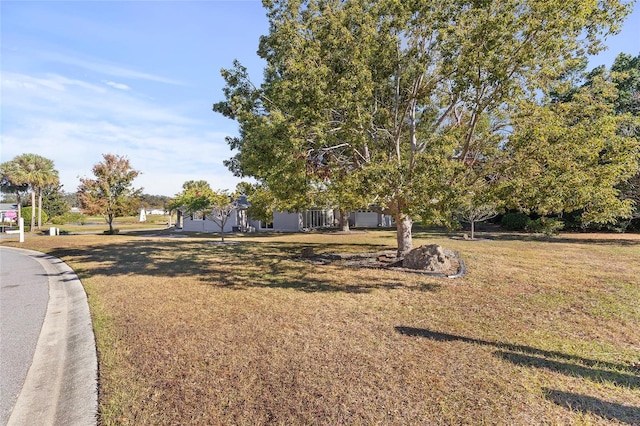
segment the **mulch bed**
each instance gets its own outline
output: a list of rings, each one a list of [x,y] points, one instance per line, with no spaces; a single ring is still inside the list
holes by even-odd
[[[412,269],[403,267],[402,258],[396,258],[396,252],[391,250],[375,252],[353,253],[330,253],[316,254],[310,249],[303,249],[302,254],[296,257],[296,260],[307,262],[316,265],[339,265],[352,268],[385,269],[402,272],[441,277],[452,277],[464,274],[465,270],[464,263],[457,252],[453,252],[451,260],[452,268],[446,271],[437,272],[426,270]]]

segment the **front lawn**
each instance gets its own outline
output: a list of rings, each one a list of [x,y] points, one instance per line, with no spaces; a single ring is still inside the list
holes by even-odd
[[[640,424],[640,235],[564,234],[548,241],[524,236],[497,234],[489,241],[452,240],[445,234],[418,232],[413,245],[436,243],[460,252],[469,270],[466,276],[454,280],[388,270],[360,269],[308,263],[298,257],[303,247],[312,247],[316,253],[341,253],[393,249],[395,234],[389,230],[349,234],[289,234],[232,236],[222,245],[216,235],[187,236],[177,233],[106,236],[93,235],[29,238],[21,247],[45,251],[64,260],[77,271],[89,295],[99,351],[101,424],[332,424]]]

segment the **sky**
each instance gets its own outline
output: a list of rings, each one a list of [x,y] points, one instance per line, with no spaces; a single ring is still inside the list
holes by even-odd
[[[103,153],[127,156],[133,168],[142,172],[133,185],[148,194],[172,196],[181,191],[183,183],[189,180],[205,180],[215,189],[234,189],[239,181],[222,163],[233,155],[224,139],[238,134],[237,123],[211,111],[213,103],[223,100],[221,68],[230,68],[235,58],[248,68],[253,81],[260,84],[264,63],[256,54],[260,35],[268,33],[268,22],[261,2],[256,0],[214,1],[25,1],[1,0],[0,5],[0,141],[0,161],[4,162],[24,153],[34,153],[53,160],[65,192],[76,192],[80,177],[92,177],[91,168],[102,160]],[[590,60],[590,68],[600,65],[610,66],[618,52],[640,55],[640,9],[639,5],[627,19],[620,34],[605,40],[610,49]]]

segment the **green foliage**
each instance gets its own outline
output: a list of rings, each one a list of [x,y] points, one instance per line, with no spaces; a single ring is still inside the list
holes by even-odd
[[[168,204],[168,207],[173,210],[178,209],[184,213],[190,215],[192,219],[197,216],[205,217],[211,206],[214,193],[210,186],[206,181],[201,180],[197,181],[191,180],[183,183],[183,191],[175,196]]]
[[[265,1],[270,24],[269,34],[261,38],[258,54],[266,61],[265,80],[259,89],[249,81],[247,70],[236,61],[231,69],[223,70],[225,101],[215,104],[213,110],[239,122],[240,136],[227,141],[239,153],[225,164],[239,176],[252,176],[266,186],[281,205],[292,211],[320,201],[346,208],[378,205],[381,211],[394,216],[398,227],[398,252],[411,249],[411,225],[414,217],[430,223],[448,223],[470,188],[487,187],[506,191],[505,175],[518,170],[520,178],[530,170],[511,167],[518,150],[504,150],[508,136],[504,129],[541,124],[525,118],[534,112],[530,105],[551,81],[600,48],[599,37],[615,30],[631,7],[615,0],[604,3],[585,1],[423,2],[337,0],[317,1]],[[609,203],[607,188],[599,192],[605,201],[588,200],[600,207]],[[614,140],[608,152],[616,158],[624,152]],[[529,189],[523,182],[521,191],[508,190],[526,199]],[[580,162],[586,157],[581,155],[575,163],[582,170],[592,164]],[[527,137],[527,143],[545,143],[545,138]],[[616,179],[603,179],[604,188]]]
[[[272,222],[273,218],[273,214],[277,202],[269,189],[264,184],[251,184],[247,182],[240,182],[236,187],[236,193],[240,194],[245,196],[249,204],[247,211],[247,216],[252,219],[261,221],[267,223]]]
[[[225,226],[228,220],[233,214],[237,212],[238,204],[238,193],[231,194],[226,190],[222,190],[220,191],[213,191],[210,197],[210,213],[209,215],[210,219],[220,227],[221,239],[224,242]]]
[[[613,82],[615,83],[619,93],[618,97],[615,102],[616,110],[619,114],[629,113],[640,118],[640,54],[635,57],[621,52],[616,58],[611,68],[613,75]]]
[[[545,217],[541,217],[535,220],[529,221],[526,225],[526,231],[536,233],[543,233],[547,236],[557,235],[564,227],[564,222],[560,220],[553,218]]]
[[[637,173],[640,150],[638,138],[620,135],[618,131],[631,117],[614,114],[615,86],[601,76],[595,76],[589,84],[578,89],[564,101],[539,103],[530,101],[519,105],[520,114],[514,122],[514,130],[508,141],[507,149],[511,151],[512,159],[503,173],[510,178],[506,189],[511,208],[534,211],[542,215],[582,210],[584,223],[613,223],[620,217],[629,217],[633,207],[632,201],[618,198],[619,190],[615,187]]]
[[[72,223],[76,223],[82,225],[86,224],[86,217],[84,214],[77,212],[67,212],[62,215],[53,217],[51,218],[51,222],[54,224],[60,225]]]
[[[30,220],[31,222],[33,208],[30,206],[26,207],[21,208],[21,217],[24,219],[25,225],[31,229],[29,226]],[[45,224],[48,220],[48,216],[46,212],[42,210],[42,220]],[[39,209],[35,206],[35,214],[37,218],[39,210]]]
[[[525,230],[532,220],[525,213],[517,212],[511,212],[504,215],[501,220],[501,226],[508,230],[512,230],[521,231]]]
[[[68,212],[72,208],[68,203],[63,191],[61,185],[51,185],[44,188],[42,192],[42,208],[50,217],[61,216]]]
[[[148,208],[152,208],[165,209],[168,205],[170,201],[170,197],[161,195],[141,194],[139,198],[141,204]]]
[[[143,189],[133,189],[132,184],[133,180],[138,176],[140,172],[132,168],[127,158],[119,155],[103,154],[103,161],[95,165],[92,170],[95,179],[80,178],[81,185],[77,188],[79,200],[84,213],[102,215],[109,226],[109,231],[113,233],[113,218],[136,214],[139,204],[138,198]]]
[[[58,172],[54,167],[53,161],[36,154],[21,154],[9,162],[3,163],[0,167],[2,174],[2,185],[5,191],[10,190],[15,191],[18,201],[20,205],[20,192],[29,190],[31,197],[31,206],[36,206],[36,194],[39,194],[38,200],[40,209],[37,211],[42,213],[42,193],[44,188],[52,186],[57,187],[59,184]],[[30,229],[33,230],[36,224],[36,210],[33,210],[30,220]],[[43,222],[40,213],[38,215],[38,227]]]

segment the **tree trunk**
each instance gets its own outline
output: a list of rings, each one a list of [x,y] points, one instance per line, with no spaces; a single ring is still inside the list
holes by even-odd
[[[350,232],[350,228],[348,215],[347,211],[339,210],[340,218],[340,227],[342,232]]]
[[[35,210],[36,206],[35,199],[35,190],[32,189],[31,194],[31,219],[30,232],[34,232],[35,228],[36,219]]]
[[[472,241],[474,239],[475,229],[475,221],[473,220],[469,221],[471,222],[471,237]]]
[[[38,199],[38,228],[40,231],[42,224],[42,189],[39,190]]]
[[[16,199],[17,203],[18,213],[16,220],[16,222],[20,223],[19,222],[19,218],[22,217],[21,214],[22,207],[21,204],[21,198],[20,193],[17,189],[16,194]]]
[[[114,233],[113,228],[113,224],[112,226],[113,220],[113,215],[109,215],[107,216],[107,220],[109,227],[109,234],[113,234]]]
[[[413,222],[410,216],[403,213],[397,213],[395,217],[396,222],[397,234],[397,257],[402,257],[408,253],[412,248],[412,226]]]

